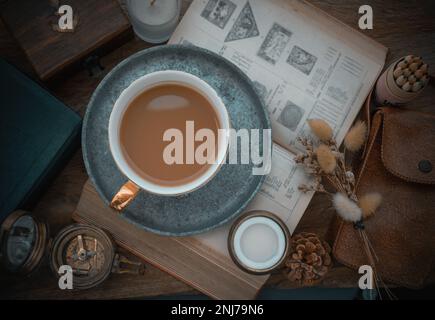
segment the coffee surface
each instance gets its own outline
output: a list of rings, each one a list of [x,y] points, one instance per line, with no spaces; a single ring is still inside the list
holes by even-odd
[[[194,121],[195,132],[203,128],[212,130],[216,138],[218,137],[219,121],[215,111],[207,98],[192,88],[179,84],[168,83],[159,85],[146,90],[133,99],[127,108],[121,120],[120,135],[120,142],[124,156],[131,168],[143,178],[153,183],[163,186],[176,186],[188,183],[198,178],[206,172],[211,164],[199,164],[195,161],[191,164],[186,164],[186,121]],[[163,140],[164,132],[171,128],[179,129],[183,134],[183,164],[166,164],[163,157],[164,149],[172,142]],[[195,149],[202,141],[194,142]]]

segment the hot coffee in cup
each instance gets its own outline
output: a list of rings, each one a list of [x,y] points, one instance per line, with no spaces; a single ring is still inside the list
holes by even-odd
[[[225,160],[228,148],[230,122],[226,108],[217,94],[207,83],[195,76],[181,71],[159,71],[139,78],[123,91],[115,103],[109,121],[109,139],[110,149],[116,164],[129,181],[121,190],[121,198],[125,197],[124,192],[131,193],[130,198],[140,189],[160,195],[181,195],[192,191],[206,184],[216,173]],[[121,209],[119,202],[125,203],[119,199],[120,194],[116,194],[114,208]],[[214,148],[204,148],[205,139],[208,145]]]

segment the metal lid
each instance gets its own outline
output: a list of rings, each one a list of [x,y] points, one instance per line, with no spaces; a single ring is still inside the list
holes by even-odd
[[[1,260],[2,265],[8,272],[24,274],[28,275],[37,269],[45,255],[49,239],[48,225],[38,219],[30,212],[22,210],[18,210],[13,212],[5,219],[0,228]]]

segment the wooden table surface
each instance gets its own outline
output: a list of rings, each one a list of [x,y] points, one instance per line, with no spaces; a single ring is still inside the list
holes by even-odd
[[[363,32],[389,48],[387,65],[397,58],[409,54],[421,55],[429,65],[435,66],[435,4],[433,0],[397,0],[393,1],[377,0],[315,0],[310,2],[354,28],[358,29],[358,7],[366,3],[372,6],[374,14],[374,29]],[[198,292],[188,286],[150,265],[146,265],[145,273],[141,275],[114,274],[104,283],[96,288],[84,291],[60,291],[57,286],[57,281],[46,266],[29,279],[0,276],[0,297],[7,298],[59,299],[64,298],[128,298],[175,294],[190,294]],[[52,235],[56,234],[62,227],[72,222],[71,215],[75,208],[87,177],[82,158],[82,151],[78,150],[51,184],[34,209],[34,213],[49,220]],[[136,38],[102,58],[101,63],[106,69],[96,77],[90,77],[86,71],[81,71],[50,85],[49,90],[67,105],[83,116],[92,93],[105,74],[121,61],[132,54],[150,46]],[[296,232],[305,231],[315,232],[330,243],[334,242],[331,225],[335,222],[335,213],[329,209],[328,199],[321,195],[316,194],[299,224]],[[30,64],[0,20],[0,56],[34,78]],[[355,271],[336,264],[319,286],[324,287],[356,287],[358,276]],[[421,97],[409,104],[409,108],[416,108],[435,113],[435,81],[432,81]],[[268,280],[267,286],[277,288],[291,288],[296,286],[287,280],[278,272]],[[183,13],[187,8],[191,1],[183,0]],[[433,78],[433,68],[431,72]]]

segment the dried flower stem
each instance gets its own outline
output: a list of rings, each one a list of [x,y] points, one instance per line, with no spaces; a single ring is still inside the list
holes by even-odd
[[[339,178],[337,175],[333,175],[335,176],[326,176],[326,177],[337,190],[345,194],[347,194],[345,187],[344,187]]]
[[[342,152],[333,137],[332,130],[326,122],[322,120],[313,119],[308,121],[310,127],[317,138],[322,142],[316,149],[312,140],[306,137],[299,137],[298,141],[305,149],[305,153],[301,154],[295,159],[297,163],[302,164],[305,168],[307,172],[318,178],[327,181],[335,190],[344,194],[354,201],[357,201],[353,173],[346,168],[346,161],[345,157],[346,149],[346,142]],[[365,138],[366,126],[364,122],[357,122],[350,132],[347,137],[347,144],[351,146],[356,150],[365,142],[361,139]],[[335,159],[331,158],[331,155],[334,155]]]
[[[322,120],[309,120],[309,126],[314,134],[321,143],[316,148],[310,138],[299,138],[298,141],[305,149],[304,153],[300,154],[295,158],[295,162],[302,165],[308,173],[314,177],[315,181],[313,186],[300,185],[299,189],[304,192],[313,191],[328,194],[331,198],[333,204],[336,211],[345,221],[353,223],[357,229],[362,241],[364,250],[367,256],[369,262],[373,269],[373,274],[376,288],[381,298],[382,298],[379,288],[379,284],[383,286],[389,298],[393,300],[394,296],[389,290],[377,272],[376,267],[376,263],[377,257],[373,247],[364,229],[363,221],[374,213],[381,202],[380,195],[368,194],[362,197],[362,203],[359,203],[356,193],[356,186],[354,174],[351,170],[346,168],[346,151],[355,152],[361,149],[367,137],[366,132],[367,128],[364,122],[358,121],[351,129],[345,137],[343,150],[341,151],[333,137],[332,130],[328,124]],[[334,193],[327,191],[322,183],[322,180],[329,183],[332,188],[336,190]]]
[[[387,295],[388,299],[392,300],[396,300],[397,298],[388,287],[383,280],[382,277],[380,277],[376,267],[376,261],[379,260],[367,235],[364,229],[358,229],[363,245],[366,255],[369,260],[369,263],[373,270],[373,276],[375,283],[375,287],[378,293],[380,299],[382,300],[382,295],[380,290],[380,286],[383,287]]]

